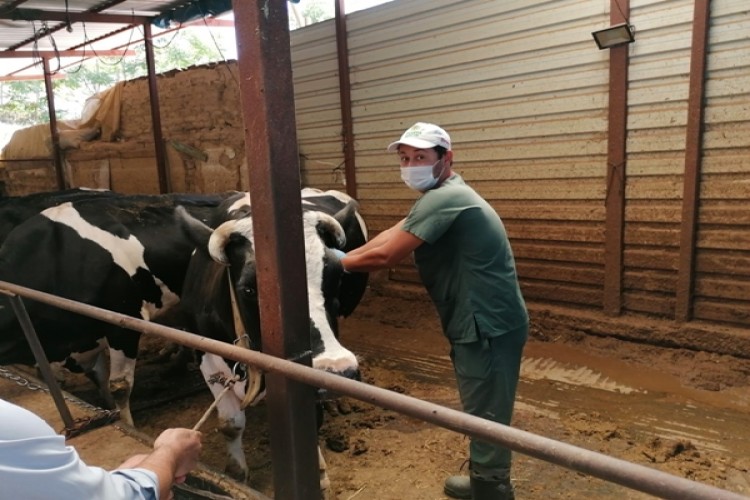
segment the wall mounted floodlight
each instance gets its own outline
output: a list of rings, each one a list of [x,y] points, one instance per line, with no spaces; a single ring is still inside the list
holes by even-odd
[[[634,42],[634,28],[627,23],[623,23],[600,30],[592,32],[592,35],[600,50]]]

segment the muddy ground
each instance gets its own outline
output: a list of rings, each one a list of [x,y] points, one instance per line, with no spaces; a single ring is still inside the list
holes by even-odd
[[[526,348],[513,425],[520,429],[746,495],[750,495],[750,360],[678,349],[660,348],[605,338],[533,329]],[[336,405],[330,405],[320,435],[335,499],[427,500],[444,498],[441,485],[446,476],[460,471],[467,455],[468,440],[462,435],[345,397]],[[459,403],[445,342],[430,303],[385,298],[370,294],[353,316],[342,323],[342,342],[360,357],[363,380],[371,384],[458,409]],[[176,376],[164,371],[164,365],[148,363],[154,353],[146,352],[138,367],[133,415],[140,430],[154,436],[168,426],[193,426],[212,401],[196,370]],[[646,498],[650,496],[520,454],[515,455],[513,478],[519,499]],[[273,497],[272,470],[264,405],[248,410],[249,423],[243,444],[251,467],[250,484],[255,489]],[[212,429],[213,419],[203,429],[207,435],[203,462],[220,470],[224,466],[223,438]],[[177,394],[187,394],[163,404],[158,400]]]

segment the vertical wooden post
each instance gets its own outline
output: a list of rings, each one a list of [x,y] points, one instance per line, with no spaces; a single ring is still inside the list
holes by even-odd
[[[170,180],[167,169],[166,156],[166,149],[163,137],[160,116],[160,111],[158,91],[158,87],[155,72],[155,62],[153,48],[151,25],[147,22],[143,24],[144,32],[144,44],[146,56],[152,125],[157,165],[158,182],[160,193],[167,193],[171,191]]]
[[[615,316],[620,314],[622,309],[623,281],[624,222],[626,165],[628,70],[629,59],[628,55],[629,45],[622,45],[610,49],[608,123],[608,140],[606,190],[605,204],[606,208],[604,282],[603,310],[605,314]],[[630,5],[628,0],[620,1],[612,0],[610,7],[610,20],[612,25],[628,22]]]
[[[64,173],[64,168],[60,146],[59,135],[56,118],[56,112],[54,100],[54,92],[49,64],[49,59],[46,57],[42,57],[45,87],[50,121],[50,128],[53,158],[55,166],[57,189],[62,190],[66,188],[66,183]]]
[[[696,0],[694,8],[687,121],[686,138],[685,167],[683,177],[683,197],[679,261],[676,292],[675,319],[679,321],[687,321],[692,319],[695,267],[696,239],[702,154],[702,146],[706,57],[710,12],[710,0]]]

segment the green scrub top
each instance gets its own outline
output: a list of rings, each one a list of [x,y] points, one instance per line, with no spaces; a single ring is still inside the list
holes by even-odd
[[[414,252],[415,260],[420,276],[438,311],[444,332],[451,343],[467,343],[498,336],[528,325],[528,315],[518,282],[513,254],[503,223],[493,208],[455,173],[439,186],[424,193],[415,203],[405,221],[403,228],[424,241]]]

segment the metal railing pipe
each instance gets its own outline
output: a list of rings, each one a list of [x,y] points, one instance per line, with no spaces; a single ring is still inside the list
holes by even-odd
[[[416,398],[366,384],[265,354],[237,347],[230,344],[73,301],[1,281],[0,288],[16,294],[73,312],[85,315],[126,328],[165,339],[198,350],[212,353],[257,367],[265,371],[275,372],[304,383],[358,399],[385,408],[476,438],[499,444],[518,452],[642,492],[664,498],[678,500],[748,500],[743,495],[653,469],[493,422]]]
[[[57,382],[45,353],[34,328],[30,318],[21,298],[17,295],[10,295],[9,299],[21,327],[44,380],[47,384],[48,388],[66,429],[72,428],[74,424],[73,418],[65,402],[63,393]]]

